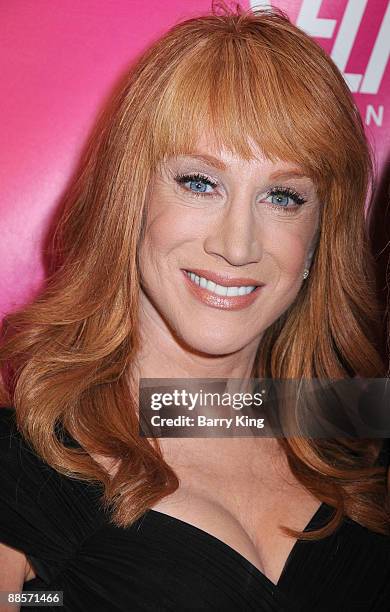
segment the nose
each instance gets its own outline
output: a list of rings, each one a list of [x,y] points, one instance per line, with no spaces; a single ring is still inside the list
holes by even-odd
[[[248,197],[240,197],[229,203],[218,213],[218,217],[208,228],[207,236],[204,241],[204,249],[207,254],[223,259],[232,266],[242,266],[259,262],[262,258],[263,248],[261,229],[256,222],[252,208]]]

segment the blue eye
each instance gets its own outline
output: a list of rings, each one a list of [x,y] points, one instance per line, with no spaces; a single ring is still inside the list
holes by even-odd
[[[189,181],[189,186],[190,190],[198,192],[206,192],[209,185],[208,185],[202,181]]]
[[[287,213],[294,213],[302,205],[307,201],[302,196],[290,188],[286,187],[273,187],[268,193],[266,199],[271,198],[269,205],[275,209]],[[208,196],[213,197],[217,194],[212,193],[218,184],[212,180],[208,176],[197,173],[193,174],[182,174],[174,177],[175,181],[182,186],[184,190],[195,196]],[[289,206],[290,201],[293,203]]]
[[[191,192],[196,195],[199,194],[207,194],[212,193],[213,189],[218,185],[206,176],[199,174],[189,174],[187,175],[179,175],[175,177],[176,182],[186,187],[185,189]],[[209,187],[213,188],[209,190],[206,189]],[[189,187],[187,187],[188,183]]]
[[[293,190],[289,188],[283,187],[276,187],[268,192],[267,198],[271,198],[271,202],[272,206],[276,208],[287,209],[291,209],[296,210],[296,208],[303,205],[306,201],[302,196]],[[294,203],[290,206],[288,205],[291,200]]]
[[[281,195],[272,195],[271,198],[272,203],[274,204],[278,204],[283,206],[287,206],[290,199],[290,197]]]

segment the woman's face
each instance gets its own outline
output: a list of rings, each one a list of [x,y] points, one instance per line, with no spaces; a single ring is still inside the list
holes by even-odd
[[[294,301],[303,282],[302,274],[309,261],[319,220],[319,202],[313,182],[294,164],[280,161],[272,162],[263,157],[248,162],[224,150],[217,150],[203,137],[192,154],[166,160],[155,174],[151,187],[145,236],[140,248],[141,306],[143,313],[160,328],[168,329],[194,350],[213,355],[220,355],[237,351],[252,343],[256,345],[264,332]]]

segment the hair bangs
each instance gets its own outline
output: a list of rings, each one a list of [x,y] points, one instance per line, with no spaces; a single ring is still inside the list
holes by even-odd
[[[165,157],[183,155],[194,151],[201,134],[205,134],[218,150],[224,149],[232,152],[247,160],[262,156],[274,161],[278,159],[299,164],[317,183],[337,163],[331,164],[334,151],[329,138],[324,137],[323,117],[324,110],[314,88],[308,92],[306,73],[297,78],[297,64],[283,54],[279,55],[265,44],[233,34],[229,37],[216,37],[203,41],[183,57],[176,67],[175,74],[170,75],[169,85],[162,93],[157,105],[152,128],[154,156],[156,162]]]

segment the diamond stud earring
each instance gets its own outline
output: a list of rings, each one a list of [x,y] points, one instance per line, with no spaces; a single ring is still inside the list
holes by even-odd
[[[307,268],[305,268],[303,274],[303,279],[306,279],[308,277],[309,273],[309,269]]]

